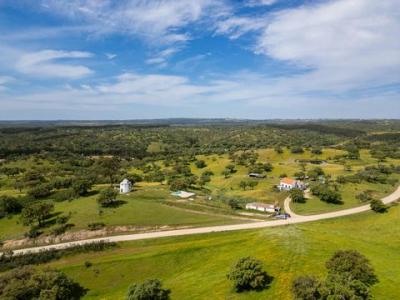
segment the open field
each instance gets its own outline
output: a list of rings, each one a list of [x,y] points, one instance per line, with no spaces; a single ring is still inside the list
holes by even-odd
[[[268,162],[272,164],[273,170],[267,173],[267,179],[253,179],[259,183],[255,188],[243,190],[239,186],[239,182],[248,180],[248,167],[236,164],[236,172],[225,178],[221,173],[225,166],[232,162],[227,155],[200,155],[195,158],[204,160],[207,166],[200,169],[196,167],[194,162],[190,163],[191,172],[198,177],[206,170],[212,171],[211,181],[206,184],[203,190],[195,189],[194,192],[201,195],[211,195],[213,200],[178,201],[171,196],[167,185],[159,183],[143,182],[136,184],[135,190],[128,195],[120,195],[119,199],[127,202],[116,208],[106,208],[99,211],[99,207],[96,201],[98,191],[107,185],[97,185],[93,190],[91,196],[81,197],[71,201],[55,202],[55,212],[71,216],[69,222],[74,225],[70,230],[74,231],[86,229],[89,223],[102,222],[109,226],[134,226],[130,231],[154,229],[164,226],[171,228],[186,226],[206,226],[222,224],[236,223],[240,220],[234,220],[229,216],[234,213],[227,204],[217,200],[221,198],[237,198],[248,202],[253,201],[271,203],[277,203],[283,208],[283,200],[288,196],[288,192],[279,192],[273,191],[273,187],[278,184],[280,175],[285,174],[291,177],[297,172],[303,169],[308,170],[318,166],[310,163],[300,164],[299,160],[315,159],[324,160],[323,164],[318,165],[333,179],[340,175],[346,175],[353,174],[366,166],[377,164],[377,160],[371,157],[368,151],[362,150],[360,160],[346,160],[347,170],[345,170],[343,163],[336,160],[335,156],[344,154],[341,150],[325,148],[321,155],[313,155],[309,150],[301,154],[293,154],[287,149],[281,154],[276,153],[273,149],[263,149],[255,151],[259,154],[258,161],[264,163]],[[304,204],[292,203],[292,208],[296,213],[307,215],[344,209],[354,207],[362,204],[355,196],[365,190],[372,190],[377,199],[394,191],[394,186],[387,184],[368,183],[364,182],[359,184],[348,183],[338,186],[343,198],[343,204],[339,205],[324,203],[314,196]],[[19,239],[29,228],[21,224],[17,215],[0,219],[0,238],[5,239]],[[53,160],[35,159],[29,158],[25,160],[12,161],[4,165],[11,167],[32,168],[36,163],[36,168],[57,168],[60,163]],[[0,190],[0,194],[17,196],[25,193],[12,188],[12,178],[2,176],[1,181],[3,186]],[[142,170],[131,167],[128,172],[142,174]],[[163,161],[156,162],[164,171],[172,168],[165,167]],[[398,160],[388,159],[386,164],[398,164]],[[392,174],[391,178],[400,179],[399,174]],[[52,227],[42,230],[46,233],[50,232]],[[196,211],[204,213],[199,215]]]
[[[82,254],[64,258],[48,265],[62,270],[90,289],[85,299],[123,299],[129,284],[149,278],[161,278],[167,288],[172,289],[172,299],[255,299],[292,299],[288,287],[295,276],[309,273],[324,276],[324,262],[338,249],[355,249],[367,256],[376,270],[380,282],[371,290],[376,299],[397,299],[400,275],[397,271],[400,267],[400,241],[396,237],[400,235],[400,207],[392,207],[388,214],[377,214],[370,212],[343,218],[306,224],[258,230],[203,235],[121,243],[119,248],[96,254]],[[274,278],[270,289],[260,292],[253,292],[237,294],[232,291],[226,276],[231,264],[239,258],[248,255],[257,257],[263,261],[266,269]],[[93,266],[87,269],[84,265],[85,260],[92,262]]]
[[[99,214],[99,209],[96,199],[97,195],[79,198],[71,201],[55,202],[55,212],[66,214],[72,213],[69,222],[75,225],[71,230],[76,230],[87,229],[89,223],[98,222],[102,222],[109,226],[122,226],[124,225],[137,227],[137,231],[152,229],[165,226],[170,228],[186,226],[206,226],[222,224],[229,224],[238,223],[239,221],[229,217],[204,214],[187,211],[164,204],[165,200],[172,199],[168,190],[164,187],[148,185],[141,186],[139,185],[136,190],[128,195],[122,195],[118,197],[127,203],[115,208],[102,209],[102,214]],[[0,219],[0,236],[4,239],[12,239],[21,238],[26,231],[28,231],[29,227],[23,226],[19,220],[18,215],[13,217]],[[49,231],[49,228],[44,231]]]

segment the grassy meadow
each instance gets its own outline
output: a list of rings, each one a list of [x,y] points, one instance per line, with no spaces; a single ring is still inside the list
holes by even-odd
[[[137,183],[134,190],[128,195],[119,195],[118,199],[124,201],[124,205],[114,208],[105,208],[100,210],[96,201],[97,193],[107,185],[96,185],[89,196],[77,198],[71,201],[55,202],[55,212],[71,216],[69,222],[75,225],[69,230],[75,231],[87,228],[89,223],[102,222],[109,226],[118,226],[127,225],[136,227],[138,230],[162,227],[203,226],[236,223],[241,221],[232,219],[230,215],[235,214],[228,205],[218,200],[222,198],[241,198],[248,202],[253,201],[271,203],[279,203],[283,208],[283,201],[288,196],[288,192],[277,192],[272,189],[279,183],[279,178],[283,173],[292,178],[295,173],[303,169],[309,170],[318,165],[333,179],[340,175],[351,175],[368,165],[375,165],[379,162],[371,156],[367,150],[362,150],[360,160],[352,160],[338,161],[335,156],[345,154],[341,150],[325,148],[321,155],[314,155],[309,150],[301,154],[293,154],[287,149],[280,155],[272,149],[265,149],[257,150],[259,162],[273,164],[273,170],[267,174],[267,179],[251,179],[259,182],[255,188],[243,190],[239,187],[239,183],[244,180],[249,180],[247,167],[236,164],[236,172],[225,178],[221,173],[228,164],[233,163],[227,155],[200,155],[195,158],[206,161],[206,167],[200,169],[196,167],[194,162],[190,163],[191,172],[199,177],[205,171],[210,169],[214,174],[202,190],[198,189],[193,190],[199,195],[212,196],[213,200],[198,199],[194,201],[179,201],[170,195],[168,185],[160,183],[144,182]],[[296,213],[306,215],[343,209],[361,205],[356,195],[366,190],[372,190],[377,198],[381,197],[393,191],[395,187],[388,184],[363,183],[357,184],[347,183],[339,186],[344,201],[342,205],[329,204],[321,201],[315,197],[310,198],[305,204],[293,204],[293,209]],[[29,228],[21,224],[18,215],[0,219],[0,239],[15,239],[22,238]],[[53,160],[35,159],[29,158],[25,160],[10,161],[6,166],[28,168],[44,168],[55,167],[62,162]],[[0,194],[17,195],[22,195],[25,193],[12,188],[11,179],[0,175]],[[299,160],[318,159],[325,161],[319,165],[309,163],[301,165]],[[130,167],[128,173],[143,173],[140,169]],[[387,164],[398,164],[399,160],[387,159]],[[157,164],[163,169],[168,169],[161,160]],[[391,174],[393,178],[400,179],[399,174]],[[43,229],[46,234],[50,231],[52,227]]]
[[[67,257],[47,265],[63,271],[90,290],[84,299],[96,299],[111,300],[124,299],[129,284],[152,278],[160,278],[166,287],[171,289],[171,299],[291,299],[290,284],[297,275],[312,274],[321,277],[325,276],[325,263],[337,249],[354,249],[359,251],[369,259],[376,271],[379,281],[372,289],[372,293],[376,299],[398,299],[398,287],[400,283],[400,239],[400,206],[391,208],[387,214],[378,214],[370,212],[347,217],[305,224],[255,230],[198,235],[121,243],[118,248],[99,253],[81,254]],[[231,265],[238,259],[245,256],[254,256],[262,261],[268,273],[274,278],[270,288],[261,292],[248,292],[237,294],[232,289],[226,275]],[[87,260],[94,264],[88,268],[84,265]]]

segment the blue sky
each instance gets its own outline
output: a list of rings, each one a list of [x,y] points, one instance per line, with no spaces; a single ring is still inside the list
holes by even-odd
[[[400,6],[397,0],[305,0],[118,0],[0,0],[0,119],[119,119],[193,117],[219,117],[264,119],[277,118],[400,118]]]

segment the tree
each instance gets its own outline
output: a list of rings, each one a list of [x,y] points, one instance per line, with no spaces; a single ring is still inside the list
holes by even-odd
[[[356,160],[360,158],[360,155],[358,147],[354,145],[348,145],[346,148],[347,154],[347,158],[352,160]]]
[[[304,149],[303,148],[299,146],[296,146],[291,148],[291,153],[296,154],[300,154],[304,153]]]
[[[239,182],[239,186],[242,190],[246,190],[247,186],[248,186],[248,182],[246,181],[241,181]]]
[[[3,216],[11,214],[16,214],[20,213],[23,207],[21,203],[20,199],[11,196],[3,195],[1,196],[0,197],[0,218]]]
[[[250,189],[254,189],[258,184],[258,181],[250,181],[247,183],[247,187],[248,185]]]
[[[370,203],[370,206],[372,210],[378,213],[384,213],[388,211],[388,206],[384,204],[381,200],[376,199],[372,199]]]
[[[292,285],[292,290],[295,300],[328,300],[332,299],[355,300],[364,300],[371,299],[369,294],[370,290],[370,286],[377,282],[377,278],[367,258],[358,252],[353,250],[339,250],[325,263],[328,270],[328,274],[325,280],[320,282],[315,277],[309,276],[302,276],[295,279]]]
[[[102,207],[110,207],[115,206],[115,205],[117,202],[116,198],[118,194],[118,193],[115,189],[111,188],[107,188],[107,189],[101,191],[99,196],[98,197],[97,201],[101,206]]]
[[[329,203],[338,204],[342,204],[342,197],[340,193],[336,191],[334,191],[330,189],[325,189],[320,196],[320,199],[325,202]]]
[[[203,168],[205,168],[207,165],[204,160],[197,160],[195,163],[196,167],[200,169]]]
[[[21,213],[21,219],[24,225],[31,225],[37,222],[39,227],[42,227],[44,221],[50,217],[51,216],[51,212],[54,211],[54,204],[49,202],[44,202],[40,201],[42,202],[37,202],[30,205],[24,208]]]
[[[92,187],[92,183],[88,180],[82,179],[78,179],[72,183],[72,188],[75,194],[81,196],[86,195],[91,188]]]
[[[320,289],[321,285],[321,283],[318,279],[313,276],[300,276],[295,279],[292,284],[292,291],[295,300],[317,300],[321,299]]]
[[[233,282],[234,287],[237,292],[248,290],[261,290],[266,288],[270,283],[272,279],[263,269],[262,262],[254,258],[250,257],[245,257],[238,260],[232,267],[229,273],[227,274],[227,278]]]
[[[63,273],[57,270],[45,269],[46,270],[35,269],[31,267],[21,267],[0,275],[0,299],[15,299],[34,300],[38,299],[55,300],[77,300],[84,296],[86,290]]]
[[[162,288],[162,282],[157,279],[151,279],[147,280],[140,284],[137,283],[133,284],[129,287],[126,299],[129,300],[166,300],[170,299],[170,290]]]
[[[290,196],[293,202],[296,203],[305,203],[306,201],[306,199],[303,190],[296,188],[295,188],[290,191]]]
[[[274,151],[278,154],[282,154],[284,152],[282,148],[283,147],[277,146],[274,148]]]
[[[322,149],[320,148],[313,148],[311,151],[311,153],[317,155],[321,155],[322,153]]]
[[[100,173],[102,175],[109,178],[110,183],[111,185],[114,183],[116,175],[119,173],[121,166],[120,160],[115,157],[111,157],[113,158],[102,158],[98,160],[97,165],[97,169]]]
[[[357,251],[353,250],[340,250],[335,252],[333,256],[326,262],[326,266],[329,274],[337,274],[350,281],[353,280],[357,280],[369,286],[377,282],[377,278],[371,265],[368,259],[363,255]]]
[[[228,169],[224,169],[221,173],[224,177],[225,179],[229,177],[231,174],[230,170]]]
[[[29,195],[37,199],[48,197],[52,192],[52,190],[49,184],[39,184],[35,186],[28,191],[28,195]]]

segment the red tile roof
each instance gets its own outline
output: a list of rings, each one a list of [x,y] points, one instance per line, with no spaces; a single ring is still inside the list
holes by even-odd
[[[295,185],[296,182],[297,181],[291,178],[285,177],[286,178],[282,178],[280,182],[286,184],[291,185]]]

